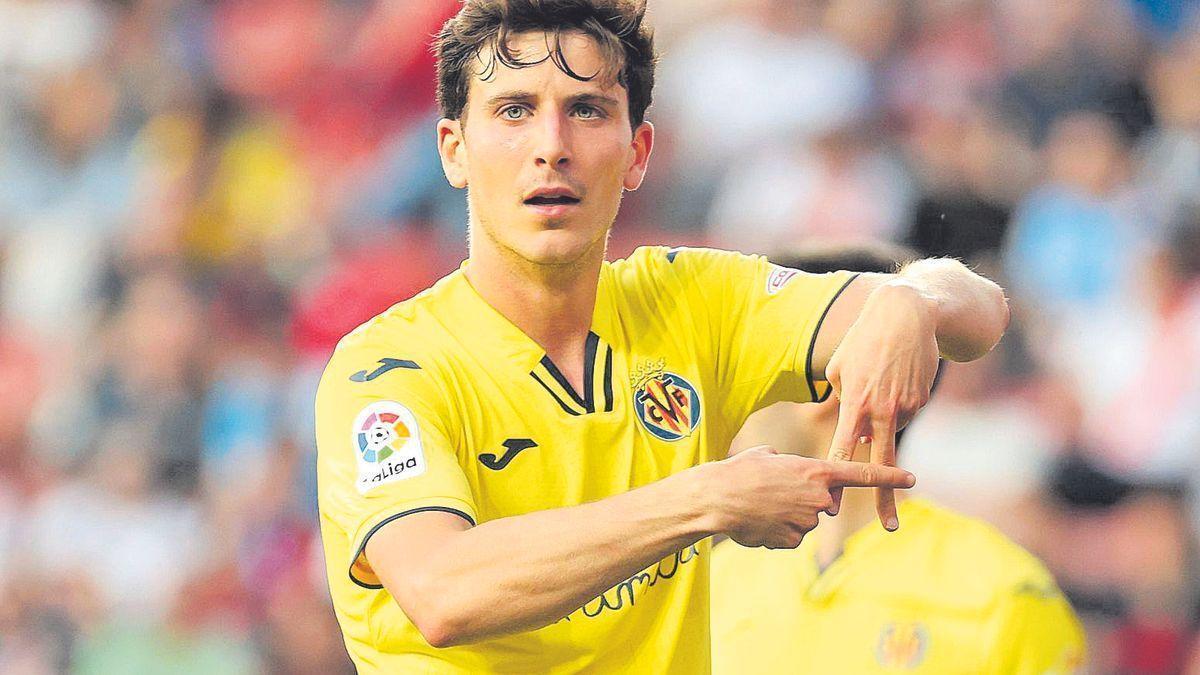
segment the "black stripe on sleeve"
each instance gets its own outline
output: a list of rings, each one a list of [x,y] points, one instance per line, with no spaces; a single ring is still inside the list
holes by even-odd
[[[379,590],[384,588],[383,584],[375,585],[366,583],[356,578],[353,573],[354,564],[363,554],[370,538],[385,525],[400,518],[420,512],[441,512],[450,513],[461,517],[473,526],[477,525],[472,517],[463,511],[449,507],[437,506],[429,506],[410,509],[388,517],[377,524],[367,532],[352,558],[348,572],[350,578],[356,585],[371,590]]]
[[[611,346],[606,344],[605,366],[603,380],[605,404],[605,412],[611,412],[614,408],[612,372],[613,366],[613,351]]]
[[[539,377],[536,372],[531,372],[530,374],[554,399],[565,412],[574,416],[579,416],[579,412],[569,407],[548,384]]]
[[[830,308],[846,288],[861,275],[855,273],[841,286],[831,299],[822,313],[813,330],[811,339],[806,359],[805,374],[812,402],[822,402],[828,398],[832,388],[827,389],[823,396],[818,394],[812,373],[812,365],[815,346],[820,329]]]

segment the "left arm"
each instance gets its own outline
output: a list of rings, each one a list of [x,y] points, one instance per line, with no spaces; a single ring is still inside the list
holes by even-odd
[[[908,264],[897,274],[862,274],[846,288],[831,307],[818,333],[813,358],[813,377],[824,378],[827,367],[846,334],[872,302],[873,313],[914,311],[928,316],[941,357],[958,362],[966,362],[982,357],[997,344],[1008,325],[1009,309],[1003,290],[993,282],[973,272],[960,262],[952,259],[927,259]]]
[[[989,352],[1000,339],[1009,321],[1008,303],[1001,288],[953,259],[932,259],[911,263],[896,275],[863,274],[853,281],[831,306],[815,340],[812,364],[813,377],[827,379],[840,402],[838,423],[829,452],[830,460],[850,460],[859,442],[871,442],[871,462],[895,466],[895,435],[928,400],[940,356],[955,361],[971,361]],[[890,490],[877,490],[877,508],[881,521],[889,531],[898,527],[894,498]]]

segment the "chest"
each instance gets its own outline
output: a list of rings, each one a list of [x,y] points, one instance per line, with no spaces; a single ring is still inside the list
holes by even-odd
[[[761,636],[754,638],[755,648],[740,651],[754,654],[765,673],[782,664],[804,664],[794,672],[846,672],[977,673],[986,670],[990,651],[991,628],[987,617],[952,611],[940,612],[934,607],[864,600],[827,603],[803,602],[773,616],[782,618],[767,630],[778,639]],[[845,630],[845,626],[856,626],[854,630]],[[805,637],[797,643],[797,635]]]
[[[729,441],[714,422],[719,418],[708,391],[710,379],[685,351],[655,356],[653,352],[631,352],[599,340],[594,359],[589,359],[582,392],[578,392],[548,363],[537,364],[528,374],[513,368],[482,369],[486,376],[455,392],[462,417],[462,436],[458,456],[483,520],[596,501],[656,481],[717,456]]]

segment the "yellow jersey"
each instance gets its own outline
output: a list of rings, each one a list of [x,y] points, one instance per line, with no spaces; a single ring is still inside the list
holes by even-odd
[[[717,674],[828,673],[872,673],[1049,675],[1081,672],[1086,645],[1079,621],[1047,571],[1038,560],[984,522],[951,512],[922,499],[909,499],[899,503],[901,529],[893,534],[872,523],[847,539],[841,555],[823,571],[818,568],[814,550],[823,530],[817,527],[796,550],[750,549],[725,540],[712,553],[712,629],[713,672]]]
[[[603,264],[585,356],[585,387],[576,392],[539,346],[478,296],[461,268],[413,299],[394,306],[344,337],[327,366],[317,393],[318,488],[321,531],[332,599],[348,650],[360,672],[425,673],[709,672],[708,542],[701,542],[677,552],[542,629],[439,650],[430,646],[379,581],[362,553],[371,534],[393,519],[428,510],[451,512],[473,523],[604,499],[725,455],[735,433],[753,410],[779,400],[807,401],[828,395],[828,383],[814,381],[809,372],[815,335],[827,309],[852,274],[813,275],[772,265],[763,258],[705,249],[642,248],[624,260]]]

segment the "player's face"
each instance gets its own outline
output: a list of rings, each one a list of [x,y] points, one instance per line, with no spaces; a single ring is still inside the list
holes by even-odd
[[[438,125],[443,166],[452,185],[467,188],[474,237],[486,236],[489,242],[532,263],[543,265],[570,265],[603,248],[607,233],[616,215],[623,190],[640,186],[652,145],[653,131],[648,122],[631,131],[626,89],[599,77],[587,82],[572,79],[547,58],[537,65],[513,70],[498,63],[490,79],[471,78],[463,121],[443,120]],[[562,50],[567,64],[580,76],[603,72],[605,64],[597,44],[589,37],[575,33],[562,36]],[[547,37],[541,32],[515,34],[510,44],[523,61],[535,61],[547,56]]]

